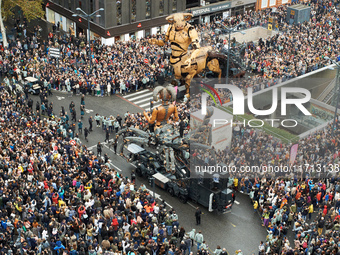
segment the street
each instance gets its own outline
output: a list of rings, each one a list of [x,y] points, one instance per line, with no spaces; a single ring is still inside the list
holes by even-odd
[[[201,230],[207,243],[212,252],[215,250],[217,245],[226,248],[229,254],[233,254],[237,249],[242,249],[243,254],[248,254],[257,253],[260,241],[265,241],[266,231],[261,225],[261,221],[259,215],[253,211],[253,207],[247,195],[240,193],[236,193],[236,200],[231,212],[223,214],[211,213],[205,208],[200,207],[203,213],[200,227],[195,225],[195,212],[197,205],[190,201],[186,204],[182,204],[176,197],[172,197],[165,191],[157,187],[155,189],[156,197],[164,199],[168,205],[174,208],[179,216],[180,225],[188,232],[192,229]],[[141,108],[120,96],[102,97],[86,96],[85,101],[86,112],[83,120],[84,128],[88,126],[88,118],[97,114],[107,116],[120,114],[122,117],[127,110],[131,113],[142,112]],[[107,153],[111,160],[111,166],[125,176],[131,177],[131,172],[135,167],[124,158],[114,154],[105,142],[105,133],[101,128],[97,128],[94,122],[93,130],[88,137],[88,142],[86,142],[83,135],[80,135],[81,142],[96,153],[96,146],[99,141],[104,145],[102,155]],[[49,96],[49,101],[54,103],[54,114],[59,114],[62,105],[67,113],[68,111],[70,102],[73,101],[77,112],[77,119],[80,119],[80,109],[79,111],[81,97],[73,95],[71,98],[64,92],[53,91],[53,96]],[[137,188],[142,183],[146,184],[147,188],[152,192],[152,189],[145,179],[136,177]],[[36,100],[40,100],[38,96],[31,96],[34,101],[34,110]],[[113,139],[113,134],[109,139]]]

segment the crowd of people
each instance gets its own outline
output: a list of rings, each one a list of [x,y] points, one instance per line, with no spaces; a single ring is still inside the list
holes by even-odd
[[[155,86],[158,76],[165,73],[169,68],[167,62],[163,55],[163,51],[149,44],[145,38],[137,41],[119,42],[111,46],[102,46],[99,41],[95,41],[91,50],[91,69],[84,42],[81,38],[69,37],[64,35],[57,38],[42,41],[38,40],[36,36],[30,37],[20,40],[10,41],[9,48],[4,49],[1,45],[1,60],[0,76],[11,80],[11,83],[17,83],[27,76],[33,76],[37,78],[46,85],[58,90],[100,96],[108,95],[109,96],[117,93],[124,94],[130,91],[134,91]],[[50,58],[48,54],[48,49],[54,47],[59,47],[62,55],[58,60]],[[149,63],[144,63],[144,59],[148,59]]]
[[[325,57],[335,60],[340,60],[340,53],[338,49],[339,41],[339,20],[338,1],[309,1],[311,2],[301,3],[311,7],[311,18],[309,22],[289,25],[286,21],[287,9],[289,5],[283,5],[278,7],[274,10],[270,8],[255,12],[254,11],[224,20],[215,20],[211,23],[199,25],[198,28],[202,35],[206,35],[207,39],[202,43],[210,43],[220,50],[225,46],[227,37],[223,36],[223,29],[227,27],[236,27],[239,29],[249,28],[255,26],[268,26],[268,18],[272,18],[277,26],[277,33],[267,38],[260,38],[258,42],[247,42],[241,54],[244,58],[242,60],[247,69],[253,75],[240,79],[231,80],[231,83],[239,87],[247,94],[247,88],[252,87],[254,92],[261,90],[326,66],[331,63]],[[221,98],[223,103],[231,101],[232,97],[230,93],[225,93]],[[217,33],[212,33],[212,31],[222,31]]]
[[[70,140],[77,138],[83,127],[83,120],[76,117],[77,109],[70,105],[71,119],[63,109],[56,119],[44,119],[41,114],[53,117],[53,104],[48,102],[48,93],[42,94],[41,101],[34,111],[27,94],[12,93],[15,89],[14,85],[27,76],[37,77],[50,92],[52,88],[82,94],[101,96],[127,92],[154,86],[160,75],[171,75],[171,69],[162,49],[149,44],[146,39],[119,42],[110,46],[103,46],[94,41],[91,51],[90,66],[84,39],[72,37],[62,37],[41,41],[34,35],[20,40],[11,41],[8,48],[0,48],[0,75],[7,89],[0,96],[1,127],[0,170],[1,213],[0,254],[155,254],[190,254],[194,240],[200,254],[208,254],[208,249],[202,234],[193,230],[187,233],[179,224],[176,212],[155,201],[144,185],[136,189],[133,178],[127,178],[110,168],[109,159],[98,157],[79,142],[75,145],[70,145]],[[253,202],[255,212],[259,211],[268,232],[267,240],[259,246],[260,254],[305,254],[307,249],[315,254],[337,254],[339,249],[340,207],[340,184],[334,176],[325,173],[338,173],[339,156],[339,120],[334,128],[330,125],[300,141],[295,164],[303,167],[302,172],[309,173],[298,180],[294,175],[275,179],[237,176],[233,186],[242,192],[248,193]],[[295,25],[288,25],[285,20],[287,6],[279,6],[274,14],[271,9],[249,13],[218,22],[197,26],[200,32],[223,29],[223,22],[227,27],[238,25],[244,28],[266,24],[268,16],[276,17],[281,32],[257,43],[248,43],[244,53],[244,61],[253,76],[233,83],[243,89],[250,87],[257,91],[314,70],[329,64],[325,56],[335,59],[339,56],[339,14],[336,1],[313,1],[307,3],[312,9],[311,22]],[[291,146],[259,130],[234,126],[232,146],[216,153],[217,160],[229,166],[256,165],[289,165]],[[91,132],[93,121],[110,135],[119,129],[132,126],[145,131],[148,127],[145,118],[140,114],[127,113],[122,116],[105,116],[97,115],[88,119]],[[181,103],[178,111],[181,119],[189,127],[189,111],[186,103]],[[63,57],[58,60],[48,58],[48,49],[52,47],[60,47]],[[220,48],[224,45],[221,35],[212,35],[206,40]],[[287,233],[291,230],[295,232],[294,244],[289,242]],[[232,101],[231,94],[224,93],[223,102]],[[199,103],[191,99],[192,108],[200,108]],[[225,250],[217,249],[216,255],[225,254]],[[325,175],[317,175],[319,166]]]
[[[156,201],[143,184],[137,189],[134,176],[124,177],[110,166],[109,158],[96,155],[79,141],[75,144],[69,142],[74,138],[59,131],[69,121],[64,117],[68,114],[62,109],[59,116],[48,118],[42,117],[39,110],[34,109],[28,102],[24,93],[11,94],[3,89],[0,98],[0,123],[1,127],[0,174],[1,197],[0,204],[0,254],[143,254],[191,254],[192,247],[196,242],[198,254],[209,254],[208,247],[201,232],[195,230],[187,231],[180,226],[178,216],[174,209],[166,207],[164,201]],[[124,117],[123,126],[131,120],[128,113]],[[75,107],[71,103],[70,110]],[[117,115],[116,120],[122,120]]]
[[[172,71],[165,52],[170,50],[169,45],[165,45],[165,49],[149,44],[146,38],[124,42],[118,41],[112,46],[102,46],[99,41],[93,41],[91,48],[90,65],[87,45],[83,34],[78,37],[70,36],[53,37],[46,40],[38,40],[37,35],[31,37],[10,41],[8,49],[1,46],[1,60],[0,76],[10,78],[14,75],[16,81],[21,78],[17,74],[22,72],[23,76],[32,75],[49,84],[55,89],[86,93],[99,96],[110,95],[117,93],[122,94],[144,88],[155,86],[158,79],[165,77],[172,77]],[[275,12],[270,8],[262,11],[252,11],[227,19],[215,20],[210,23],[197,25],[196,28],[202,36],[201,41],[202,46],[206,44],[213,45],[216,50],[220,50],[227,44],[223,35],[223,28],[233,26],[241,29],[268,24],[268,17],[274,18],[280,32],[266,39],[261,39],[257,42],[248,42],[240,55],[244,57],[243,61],[248,71],[255,74],[242,80],[234,80],[233,83],[246,91],[249,86],[255,91],[268,87],[328,65],[330,61],[324,60],[325,56],[335,60],[340,55],[338,49],[339,33],[337,28],[339,24],[339,14],[336,7],[338,1],[312,1],[304,4],[311,6],[311,21],[300,24],[289,25],[285,20],[287,5],[279,6]],[[56,60],[48,57],[48,50],[53,47],[59,47],[62,55],[60,59]],[[230,94],[227,94],[224,102],[231,100]],[[143,62],[146,58],[148,63]],[[215,32],[219,29],[220,33]]]

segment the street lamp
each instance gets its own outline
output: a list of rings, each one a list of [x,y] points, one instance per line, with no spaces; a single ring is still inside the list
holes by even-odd
[[[335,109],[333,124],[332,129],[332,138],[334,135],[335,126],[337,117],[337,112],[339,104],[339,93],[340,93],[339,89],[340,71],[340,65],[335,61],[326,56],[324,59],[328,60],[337,66],[336,82],[335,86],[336,86],[335,92],[335,96],[337,97]]]
[[[242,22],[233,28],[227,28],[221,21],[221,24],[225,29],[228,33],[229,34],[228,45],[228,52],[227,69],[226,80],[226,84],[228,84],[229,77],[229,73],[230,57],[231,41],[231,33],[233,32],[237,32],[237,30],[238,26],[243,25],[244,25],[244,22]],[[240,31],[239,32],[244,35],[245,33],[246,32]]]
[[[83,13],[81,14],[74,14],[71,16],[76,17],[78,16],[81,17],[85,19],[87,19],[88,23],[88,39],[87,37],[89,49],[88,50],[89,57],[90,63],[90,72],[92,69],[92,59],[91,52],[90,35],[90,18],[94,16],[99,17],[101,17],[101,15],[97,14],[96,13],[100,11],[104,11],[104,8],[101,8],[97,10],[90,14],[88,14],[80,8],[79,7],[75,9]]]

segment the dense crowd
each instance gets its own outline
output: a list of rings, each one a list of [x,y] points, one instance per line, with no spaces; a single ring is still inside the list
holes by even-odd
[[[46,41],[39,41],[36,36],[26,38],[22,40],[10,41],[8,50],[1,47],[1,60],[0,76],[10,79],[14,77],[12,82],[16,82],[23,77],[33,76],[55,89],[63,91],[73,91],[78,94],[80,93],[101,96],[119,93],[124,94],[128,91],[135,91],[140,89],[154,86],[158,76],[165,73],[168,68],[167,62],[163,56],[163,51],[148,44],[146,40],[142,39],[138,41],[119,42],[111,46],[103,46],[97,40],[92,44],[91,51],[92,68],[90,70],[90,64],[88,59],[86,47],[82,38],[67,37],[66,35]],[[58,60],[48,57],[48,50],[52,47],[60,47],[62,57]],[[144,59],[149,59],[149,64],[144,63]]]
[[[59,132],[69,123],[62,111],[54,118],[44,118],[27,102],[24,93],[18,93],[14,96],[3,89],[0,98],[1,134],[0,169],[1,191],[0,216],[1,220],[0,243],[0,254],[153,254],[190,254],[193,244],[197,242],[197,251],[201,254],[208,254],[208,248],[201,232],[194,229],[188,233],[179,224],[178,216],[174,209],[166,207],[164,201],[155,201],[143,183],[138,189],[135,185],[135,179],[133,175],[129,179],[110,167],[109,158],[96,155],[79,141],[75,144],[71,142],[73,137]],[[123,126],[129,121],[131,116],[127,112]]]
[[[193,230],[187,234],[179,225],[177,213],[156,202],[143,185],[137,189],[132,178],[125,178],[109,167],[108,158],[103,159],[81,145],[79,138],[76,145],[71,145],[69,140],[77,138],[75,109],[70,105],[71,120],[64,110],[58,118],[44,119],[39,113],[53,117],[53,107],[44,93],[38,108],[34,111],[29,99],[22,94],[13,95],[2,90],[0,101],[1,124],[0,176],[1,198],[0,202],[1,216],[0,253],[5,254],[175,254],[190,252],[193,240],[202,245],[198,251],[202,254],[208,253],[202,234]],[[234,187],[249,194],[254,204],[254,212],[260,211],[264,225],[268,230],[267,240],[259,246],[260,254],[304,254],[307,248],[313,247],[313,254],[338,254],[340,219],[340,186],[337,179],[331,176],[319,181],[311,177],[318,177],[318,172],[311,168],[320,166],[328,171],[339,162],[339,122],[336,122],[335,136],[330,135],[333,130],[331,125],[299,141],[299,147],[295,164],[302,166],[308,174],[299,179],[282,177],[276,179],[235,176]],[[0,72],[9,93],[13,91],[12,86],[24,77],[33,76],[40,79],[49,92],[51,88],[101,96],[126,92],[154,86],[159,76],[171,74],[168,62],[164,56],[163,49],[150,45],[143,39],[117,43],[111,46],[103,46],[94,41],[91,48],[92,71],[90,71],[85,40],[81,38],[61,37],[46,41],[40,41],[34,36],[10,42],[9,50],[1,47]],[[231,81],[236,85],[244,89],[251,87],[256,91],[320,68],[329,63],[323,59],[326,55],[334,59],[338,58],[339,22],[339,12],[334,1],[315,1],[308,3],[312,8],[311,22],[289,26],[285,22],[286,6],[280,6],[275,13],[270,10],[249,13],[223,21],[227,26],[240,24],[243,28],[265,24],[268,16],[277,17],[281,33],[257,43],[248,43],[244,53],[246,66],[256,75],[240,81]],[[217,152],[216,159],[227,165],[289,165],[290,146],[259,130],[234,126],[233,131],[233,141],[231,147]],[[148,128],[145,118],[140,114],[127,113],[120,117],[96,115],[93,119],[109,133],[131,126],[144,130]],[[48,49],[59,45],[63,56],[60,60],[47,58]],[[183,103],[179,105],[180,118],[189,126],[187,105]],[[200,32],[223,27],[219,21],[197,27]],[[223,41],[218,35],[214,35],[206,41],[222,47]],[[287,235],[291,228],[295,233],[294,244],[289,243]],[[224,103],[233,100],[227,92],[223,97]],[[200,108],[199,103],[192,99],[192,107]],[[215,255],[226,254],[219,248]],[[207,154],[207,164],[212,158]],[[83,125],[78,124],[78,133]]]
[[[260,38],[258,42],[247,42],[244,51],[240,53],[244,56],[243,60],[247,70],[253,74],[240,80],[235,79],[231,83],[244,90],[245,95],[247,92],[247,88],[252,87],[254,92],[261,90],[323,67],[330,63],[323,58],[326,56],[334,60],[339,60],[340,53],[338,49],[339,41],[339,13],[337,5],[339,1],[310,1],[312,2],[302,3],[311,7],[311,21],[300,24],[289,25],[286,21],[287,5],[277,7],[274,11],[270,8],[261,11],[248,13],[224,20],[216,20],[209,24],[199,25],[199,31],[208,37],[207,43],[212,43],[219,49],[223,48],[227,42],[223,40],[223,28],[232,26],[240,29],[247,28],[254,26],[267,26],[269,18],[273,18],[278,26],[279,33],[265,39]],[[232,99],[231,94],[226,93],[221,97],[224,104]],[[217,30],[221,31],[219,35],[210,32]]]
[[[167,43],[165,49],[149,44],[145,38],[124,42],[118,41],[112,46],[102,46],[99,41],[92,41],[91,48],[91,70],[88,57],[88,48],[84,36],[74,37],[65,36],[54,37],[41,41],[35,36],[21,39],[10,41],[9,48],[5,49],[1,46],[1,60],[0,76],[8,76],[9,80],[14,75],[16,80],[21,78],[15,74],[23,72],[23,76],[33,75],[49,84],[53,88],[61,90],[79,92],[100,96],[126,92],[154,86],[159,78],[172,76],[172,71],[165,53],[170,49]],[[275,12],[271,9],[262,10],[257,12],[253,11],[223,20],[215,20],[211,23],[196,25],[198,32],[202,35],[201,44],[214,45],[217,50],[221,50],[227,43],[224,39],[223,28],[233,26],[242,29],[267,24],[268,17],[274,18],[277,22],[280,33],[266,39],[261,39],[257,42],[248,42],[242,52],[243,61],[247,69],[255,75],[232,83],[245,90],[249,87],[253,87],[254,92],[260,90],[325,66],[329,63],[324,59],[325,55],[335,60],[340,55],[337,48],[339,36],[339,13],[336,8],[337,2],[327,1],[313,1],[304,4],[311,6],[311,21],[296,25],[288,25],[285,20],[287,5],[279,6]],[[52,47],[59,47],[63,57],[57,60],[48,58],[48,50]],[[223,98],[224,102],[232,100],[229,93]],[[210,32],[219,29],[220,33]],[[234,42],[231,46],[237,46]],[[148,63],[143,62],[146,58]]]
[[[207,165],[213,165],[215,161],[239,170],[243,167],[250,167],[246,173],[231,173],[235,176],[231,183],[237,190],[249,194],[254,206],[254,212],[260,212],[264,225],[268,231],[267,240],[259,245],[260,254],[305,254],[308,247],[310,254],[338,254],[340,212],[340,181],[338,177],[340,160],[339,148],[340,134],[339,130],[340,124],[337,118],[335,126],[331,123],[323,129],[312,133],[307,137],[298,141],[297,154],[292,167],[291,160],[291,148],[293,144],[287,144],[272,136],[258,129],[234,125],[231,145],[224,150],[217,150],[214,158],[210,152],[194,150],[191,154],[191,161],[194,157],[199,159]],[[288,171],[281,170],[275,171],[269,171],[271,166],[287,167]],[[290,230],[295,234],[294,243],[289,242]],[[200,110],[200,106],[197,100],[192,100],[193,106]],[[256,167],[254,172],[251,167]]]

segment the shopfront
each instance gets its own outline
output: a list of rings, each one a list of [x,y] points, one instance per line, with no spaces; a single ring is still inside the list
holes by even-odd
[[[48,22],[56,25],[57,26],[59,22],[60,29],[66,32],[70,32],[70,27],[72,33],[75,34],[75,32],[77,29],[79,34],[79,32],[83,32],[83,29],[80,29],[73,21],[58,13],[52,10],[53,9],[46,8],[46,14],[47,20]]]
[[[256,7],[256,0],[233,0],[231,6],[231,14],[232,16],[236,16],[241,14],[248,13],[251,11],[254,11]]]
[[[230,16],[236,16],[244,13],[248,13],[251,10],[255,10],[256,4],[256,0],[236,0],[232,1],[228,1],[221,3],[216,4],[212,4],[197,8],[188,9],[193,15],[191,23],[193,24],[206,23],[210,22],[216,19],[228,18]]]
[[[216,4],[212,4],[205,6],[197,8],[187,9],[193,14],[192,23],[194,24],[198,24],[207,23],[211,21],[215,18],[222,18],[223,16],[223,12],[230,9],[231,7],[231,1]]]

